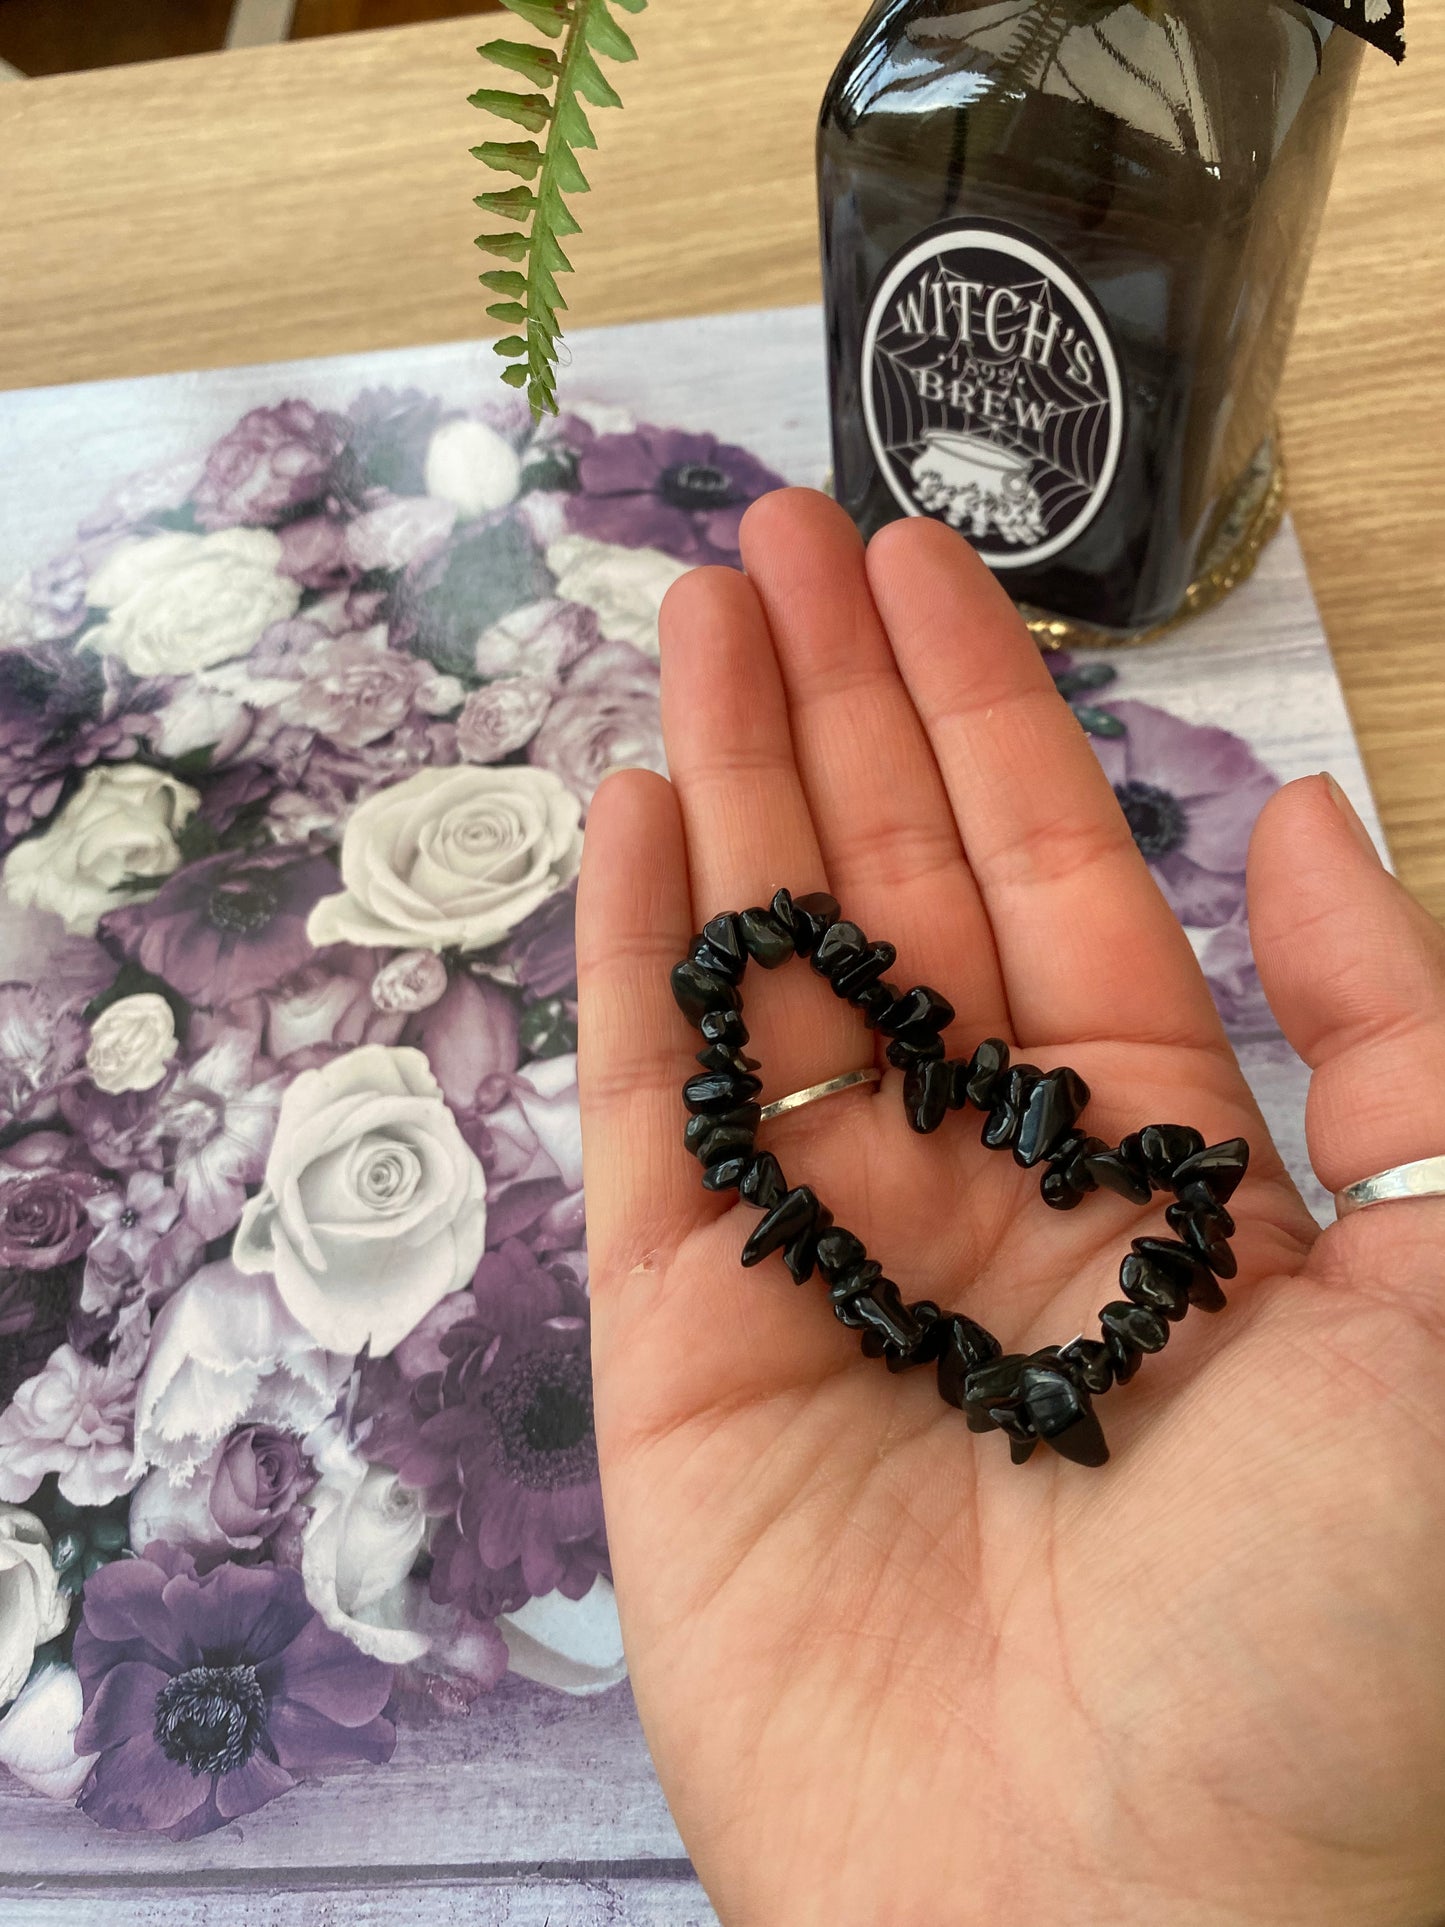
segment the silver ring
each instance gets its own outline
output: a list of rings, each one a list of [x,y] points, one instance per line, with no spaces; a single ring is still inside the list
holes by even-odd
[[[760,1117],[762,1121],[793,1111],[817,1100],[868,1083],[880,1083],[882,1074],[877,1068],[868,1067],[843,1074],[785,1096],[761,1107]]]
[[[1395,1167],[1347,1186],[1335,1195],[1337,1217],[1342,1217],[1370,1205],[1398,1199],[1445,1195],[1445,1155],[1437,1155]]]

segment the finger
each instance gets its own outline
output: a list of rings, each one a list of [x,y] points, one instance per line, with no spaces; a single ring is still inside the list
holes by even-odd
[[[632,769],[611,776],[598,788],[589,812],[577,901],[578,1071],[589,1252],[595,1273],[629,1269],[654,1249],[669,1249],[708,1214],[696,1172],[681,1145],[680,1087],[690,1068],[688,1032],[670,992],[669,970],[685,952],[692,928],[680,810],[669,782],[649,772]]]
[[[1445,1152],[1445,934],[1383,866],[1358,817],[1330,777],[1311,777],[1291,784],[1269,801],[1256,827],[1248,858],[1251,933],[1261,981],[1282,1030],[1313,1070],[1307,1113],[1309,1155],[1322,1184],[1332,1191],[1395,1165]]]
[[[932,521],[917,519],[884,528],[868,548],[868,576],[902,673],[934,749],[991,923],[1016,1030],[1029,1046],[1119,1040],[1223,1049],[1223,1032],[1188,940],[1151,877],[1097,760],[1006,593],[961,537]]]
[[[862,541],[846,512],[815,491],[793,489],[763,497],[742,522],[742,555],[769,621],[782,673],[797,763],[829,877],[848,917],[895,944],[900,956],[891,977],[904,987],[922,981],[941,989],[957,1010],[960,1048],[1008,1026],[1007,1006],[987,914],[964,856],[952,809],[928,740],[891,651],[868,584]]]
[[[767,905],[780,885],[797,895],[831,888],[795,761],[785,699],[767,620],[752,585],[737,571],[712,568],[694,571],[670,589],[662,610],[662,719],[667,756],[685,827],[694,929],[717,913]],[[838,1004],[811,974],[783,968],[770,983],[758,969],[748,972],[746,1020],[753,1041],[749,1048],[763,1065],[765,1101],[871,1061],[872,1047],[855,1014]]]

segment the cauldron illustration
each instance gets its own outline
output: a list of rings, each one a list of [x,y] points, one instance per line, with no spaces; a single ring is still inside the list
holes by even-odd
[[[982,436],[934,428],[925,434],[923,447],[910,469],[916,499],[925,511],[939,515],[957,529],[967,523],[974,539],[983,538],[992,527],[1005,541],[1015,544],[1041,541],[1047,533],[1041,504],[1029,478],[1029,459]]]

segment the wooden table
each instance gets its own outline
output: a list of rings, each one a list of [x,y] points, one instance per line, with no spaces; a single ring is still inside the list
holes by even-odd
[[[470,198],[483,184],[466,151],[485,127],[463,97],[482,80],[474,19],[36,81],[0,88],[0,388],[467,337],[485,331]],[[1437,915],[1445,915],[1445,656],[1436,627],[1445,604],[1445,342],[1437,323],[1445,304],[1445,16],[1414,0],[1410,57],[1402,71],[1368,54],[1284,392],[1291,501],[1400,874]],[[636,24],[643,62],[622,76],[628,111],[605,116],[570,298],[576,325],[806,301],[818,296],[811,125],[825,79],[863,9],[863,0],[659,0]]]

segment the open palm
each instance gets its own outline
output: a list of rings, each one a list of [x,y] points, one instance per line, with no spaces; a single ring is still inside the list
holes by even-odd
[[[864,551],[845,516],[819,496],[791,490],[756,505],[744,525],[745,576],[707,569],[679,583],[663,612],[664,724],[672,781],[628,771],[603,785],[590,818],[579,906],[581,1066],[598,1437],[609,1535],[634,1689],[663,1784],[698,1869],[728,1927],[940,1927],[957,1921],[1425,1923],[1445,1905],[1445,1636],[1445,1331],[1438,1201],[1391,1205],[1319,1234],[1268,1141],[1184,935],[1153,884],[1092,753],[1006,598],[962,541],[931,522],[895,525]],[[950,1057],[995,1034],[1041,1068],[1072,1064],[1094,1091],[1084,1125],[1109,1141],[1153,1121],[1250,1139],[1255,1158],[1232,1204],[1241,1277],[1221,1318],[1192,1314],[1134,1382],[1099,1401],[1112,1462],[1090,1471],[1043,1452],[1015,1467],[1002,1437],[974,1437],[923,1371],[890,1377],[773,1256],[752,1271],[737,1262],[756,1210],[705,1190],[682,1144],[681,1087],[700,1042],[673,1005],[667,974],[706,917],[767,901],[778,886],[837,895],[847,916],[898,947],[894,982],[932,984],[956,1007]],[[1311,1154],[1327,1186],[1445,1147],[1445,940],[1378,864],[1323,780],[1308,779],[1270,804],[1250,857],[1255,944],[1276,1015],[1313,1066]],[[809,1183],[905,1292],[977,1318],[1015,1352],[1095,1332],[1131,1237],[1164,1230],[1163,1213],[1101,1192],[1067,1215],[1041,1207],[1037,1175],[980,1146],[974,1111],[915,1136],[894,1069],[884,1079],[762,1126],[791,1183]],[[746,1017],[767,1100],[873,1060],[877,1041],[814,973],[798,964],[746,977]]]

